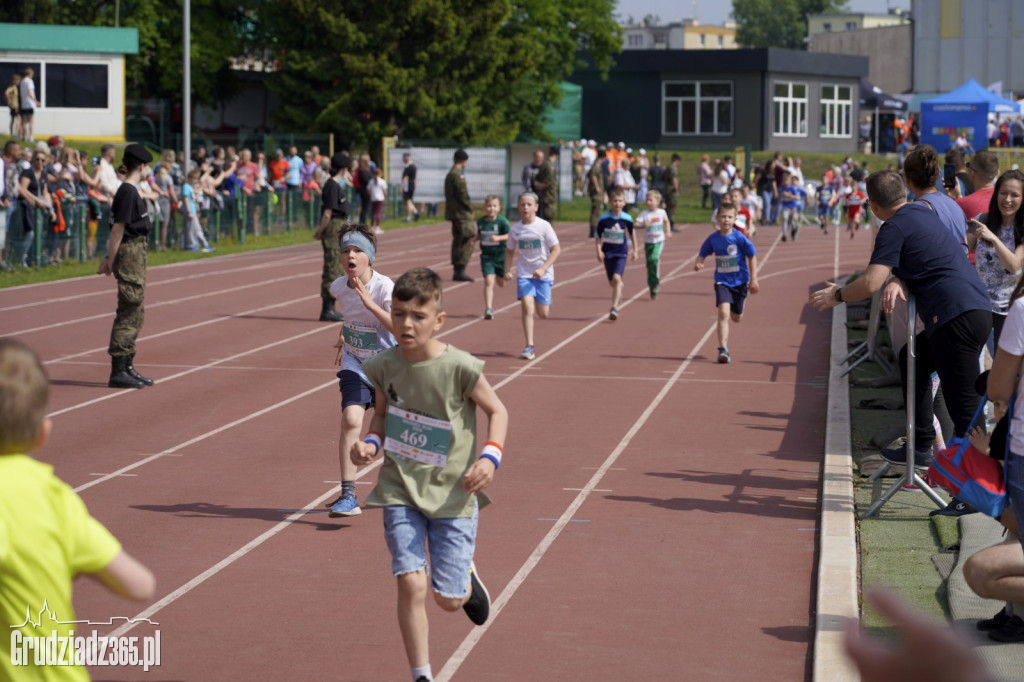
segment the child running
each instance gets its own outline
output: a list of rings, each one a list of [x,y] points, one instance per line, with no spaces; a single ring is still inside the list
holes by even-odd
[[[12,649],[15,630],[24,637],[23,644],[50,638],[66,642],[76,624],[72,598],[72,579],[80,573],[93,574],[106,588],[127,599],[150,600],[155,590],[155,578],[147,568],[123,550],[118,540],[99,522],[91,516],[79,495],[54,475],[53,468],[32,458],[28,453],[43,448],[53,424],[46,416],[49,384],[38,356],[17,340],[0,338],[0,530],[0,620],[11,627],[0,641],[0,680],[88,680],[88,674],[83,667],[35,667],[40,654],[38,650],[23,659],[28,668],[15,667]],[[38,628],[26,619],[26,611],[34,618],[45,604],[56,617]],[[60,653],[61,658],[74,664],[76,657]]]
[[[846,176],[844,180],[845,186],[841,191],[841,195],[845,209],[847,220],[847,228],[850,238],[853,239],[859,226],[861,220],[862,206],[866,200],[866,196],[852,177]]]
[[[823,176],[821,184],[816,191],[817,207],[817,214],[819,222],[824,234],[828,235],[829,217],[834,200],[833,193],[831,186],[831,179],[827,173]]]
[[[493,300],[495,283],[503,287],[505,280],[505,271],[504,264],[506,248],[510,226],[507,220],[501,213],[501,199],[495,195],[487,195],[484,207],[485,215],[477,219],[478,237],[481,247],[481,269],[484,276],[484,295],[485,305],[484,320],[493,320]]]
[[[656,301],[660,288],[660,259],[665,240],[671,236],[671,232],[667,230],[669,225],[667,213],[659,207],[662,198],[659,190],[652,190],[647,193],[646,202],[647,208],[638,216],[635,222],[635,229],[645,229],[645,256],[647,271],[647,281],[650,292],[651,299]]]
[[[613,321],[617,319],[619,314],[618,307],[622,302],[623,278],[627,257],[631,257],[635,261],[638,256],[633,237],[634,226],[632,217],[622,209],[627,205],[623,189],[615,188],[609,194],[609,210],[599,219],[596,231],[595,245],[598,262],[604,264],[606,273],[612,292],[609,319]]]
[[[361,515],[355,490],[356,466],[349,455],[353,445],[358,442],[366,409],[375,409],[374,387],[364,372],[363,363],[380,352],[395,345],[391,313],[393,281],[370,267],[375,263],[376,237],[371,227],[363,224],[347,225],[341,233],[341,259],[346,276],[335,279],[329,290],[337,300],[344,320],[338,342],[339,354],[335,361],[342,366],[337,374],[342,398],[342,412],[339,442],[339,458],[341,470],[341,495],[328,505],[331,518]]]
[[[508,412],[483,374],[484,362],[433,337],[445,322],[441,277],[429,269],[420,267],[403,274],[394,285],[391,319],[399,344],[366,361],[365,371],[375,387],[377,405],[366,439],[352,445],[351,455],[354,465],[366,464],[383,449],[384,457],[377,484],[366,503],[383,507],[385,539],[392,558],[391,569],[398,585],[398,621],[414,682],[430,682],[433,678],[429,660],[427,602],[429,550],[429,583],[436,603],[447,612],[463,609],[474,624],[483,625],[489,616],[490,600],[473,561],[479,509],[491,502],[483,492],[490,485],[501,462],[508,424]],[[487,417],[487,442],[480,450],[476,446],[476,412],[478,406]]]
[[[806,191],[797,183],[793,175],[787,172],[783,174],[783,181],[779,191],[782,210],[782,241],[786,241],[788,236],[795,242],[800,224],[800,218],[803,206],[803,199],[806,195]]]
[[[534,312],[543,319],[548,317],[552,300],[551,292],[554,278],[553,265],[560,253],[560,245],[557,235],[549,222],[536,216],[538,205],[537,195],[532,192],[523,192],[518,199],[518,211],[522,219],[512,226],[508,234],[504,265],[505,279],[509,280],[513,278],[512,261],[516,261],[517,297],[521,301],[522,321],[526,345],[519,358],[531,361],[535,356],[534,333]]]
[[[724,364],[732,362],[728,347],[730,319],[738,324],[741,320],[747,293],[755,294],[759,292],[757,272],[756,249],[750,240],[733,229],[736,213],[735,207],[730,203],[722,203],[717,213],[718,229],[707,238],[701,247],[694,271],[702,271],[706,256],[714,254],[716,263],[715,278],[716,305],[718,309],[717,324],[718,346],[718,362]]]
[[[740,188],[736,187],[731,189],[726,193],[725,197],[728,202],[733,204],[737,211],[736,222],[733,228],[749,238],[752,238],[755,226],[754,217],[746,206],[743,205],[743,196]]]

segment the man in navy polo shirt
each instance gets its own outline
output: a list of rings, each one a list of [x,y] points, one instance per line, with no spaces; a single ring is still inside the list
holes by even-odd
[[[882,309],[890,313],[897,297],[905,300],[905,290],[916,296],[918,314],[925,325],[925,335],[917,337],[915,377],[915,466],[926,468],[932,461],[931,443],[935,438],[930,376],[933,371],[938,373],[956,436],[963,437],[981,398],[973,388],[979,372],[978,357],[991,328],[990,300],[974,269],[963,255],[963,249],[930,207],[922,202],[906,203],[906,185],[895,171],[881,171],[869,175],[867,182],[868,198],[872,211],[883,223],[877,235],[869,264],[863,275],[848,286],[841,288],[833,284],[812,294],[810,304],[822,311],[841,302],[868,299],[893,275],[902,282],[889,283],[882,297]],[[905,448],[881,452],[886,461],[898,464],[906,463]]]

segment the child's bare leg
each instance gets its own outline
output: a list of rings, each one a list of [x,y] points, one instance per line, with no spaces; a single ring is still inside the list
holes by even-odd
[[[533,296],[525,296],[521,299],[522,319],[522,323],[527,346],[534,346],[534,322],[535,300]]]
[[[537,316],[542,319],[546,319],[549,317],[550,309],[550,304],[539,304],[535,304]]]
[[[342,481],[354,481],[357,473],[357,466],[351,461],[350,454],[351,448],[359,439],[362,428],[365,409],[362,405],[350,405],[342,410],[341,427],[339,442],[339,457]]]
[[[718,341],[720,348],[728,348],[730,309],[730,304],[726,302],[718,305],[717,328]]]
[[[421,667],[429,665],[429,648],[428,643],[429,627],[425,604],[427,588],[427,578],[424,571],[416,571],[398,576],[397,580],[398,590],[398,606],[397,611],[399,624],[410,668]]]
[[[617,308],[621,302],[621,297],[623,286],[623,281],[620,275],[614,274],[610,283],[612,290],[612,295],[611,308]]]
[[[485,276],[484,287],[485,308],[488,309],[493,308],[493,299],[496,276],[493,274],[489,274]]]

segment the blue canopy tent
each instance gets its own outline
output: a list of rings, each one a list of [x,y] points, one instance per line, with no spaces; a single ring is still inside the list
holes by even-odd
[[[932,145],[940,154],[950,148],[958,135],[964,133],[971,147],[978,149],[986,147],[988,113],[1021,113],[1017,103],[990,92],[972,78],[951,92],[921,103],[921,142]]]

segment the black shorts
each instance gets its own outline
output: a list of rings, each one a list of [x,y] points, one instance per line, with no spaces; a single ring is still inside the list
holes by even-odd
[[[413,199],[414,194],[414,190],[412,191],[403,191],[402,194],[402,200],[405,201],[412,201]]]
[[[9,108],[10,116],[12,119],[18,116],[20,112],[19,111],[18,109],[13,108]]]
[[[345,369],[337,372],[342,399],[342,410],[351,405],[360,405],[367,409],[373,409],[375,405],[375,389],[354,371]]]
[[[724,303],[730,303],[730,312],[738,316],[743,314],[745,300],[748,294],[748,284],[744,284],[737,287],[732,287],[725,284],[716,282],[715,286],[716,300],[716,307]]]
[[[34,109],[29,108],[27,109],[21,109],[19,113],[23,119],[27,118],[31,119],[34,113]]]

